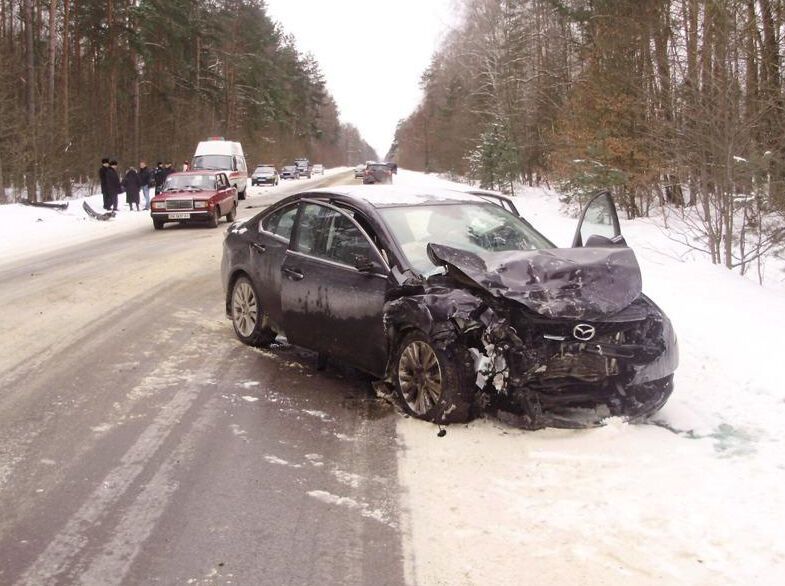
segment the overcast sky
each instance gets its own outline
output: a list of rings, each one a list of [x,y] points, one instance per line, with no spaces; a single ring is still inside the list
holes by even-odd
[[[342,121],[351,123],[358,127],[364,139],[383,157],[391,144],[397,122],[412,112],[420,100],[419,79],[453,20],[454,0],[266,0],[269,15],[281,24],[284,30],[294,36],[301,51],[313,53],[320,64],[329,90],[338,104]]]

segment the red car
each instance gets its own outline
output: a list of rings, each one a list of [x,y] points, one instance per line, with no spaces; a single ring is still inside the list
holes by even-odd
[[[203,171],[176,172],[168,176],[161,192],[151,200],[151,216],[155,229],[163,229],[165,222],[205,222],[212,227],[217,227],[221,217],[225,216],[228,222],[233,222],[236,216],[238,195],[236,188],[230,185],[225,172]]]

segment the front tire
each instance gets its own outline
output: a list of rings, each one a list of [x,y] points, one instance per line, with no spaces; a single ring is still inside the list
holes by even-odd
[[[237,210],[236,206],[233,206],[231,211],[230,212],[226,214],[226,219],[228,223],[231,223],[235,221]]]
[[[266,314],[261,307],[256,289],[246,276],[241,276],[235,282],[232,288],[231,299],[231,316],[235,334],[244,344],[257,347],[269,346],[275,339],[277,333],[268,326],[269,321]]]
[[[212,228],[217,228],[219,223],[220,216],[220,212],[218,206],[216,206],[213,211],[209,220],[208,221],[208,226]]]
[[[246,190],[244,190],[241,192],[238,191],[238,199],[241,200],[245,200],[246,198]]]
[[[155,230],[162,230],[164,227],[164,222],[160,220],[154,219],[153,220],[153,225]]]
[[[474,394],[472,359],[466,349],[457,344],[442,350],[435,346],[423,332],[415,331],[406,335],[398,346],[393,363],[393,380],[399,398],[405,411],[415,417],[436,423],[461,423],[472,419],[472,405]]]

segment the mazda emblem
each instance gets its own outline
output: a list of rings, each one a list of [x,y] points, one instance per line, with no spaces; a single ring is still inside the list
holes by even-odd
[[[572,333],[575,339],[586,342],[591,340],[595,336],[596,330],[594,326],[587,324],[582,323],[575,326]]]

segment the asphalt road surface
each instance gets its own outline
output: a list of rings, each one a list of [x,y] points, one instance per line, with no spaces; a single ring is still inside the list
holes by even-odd
[[[399,414],[373,396],[368,378],[335,364],[317,373],[313,354],[283,344],[264,351],[249,348],[238,342],[224,313],[219,267],[225,223],[218,229],[174,226],[158,232],[149,227],[0,268],[0,517],[0,584],[146,584],[395,585],[404,583],[394,425]],[[270,196],[261,188],[250,188],[250,198],[241,204],[240,219],[305,185],[301,182]],[[354,181],[349,173],[310,182],[311,186]]]

